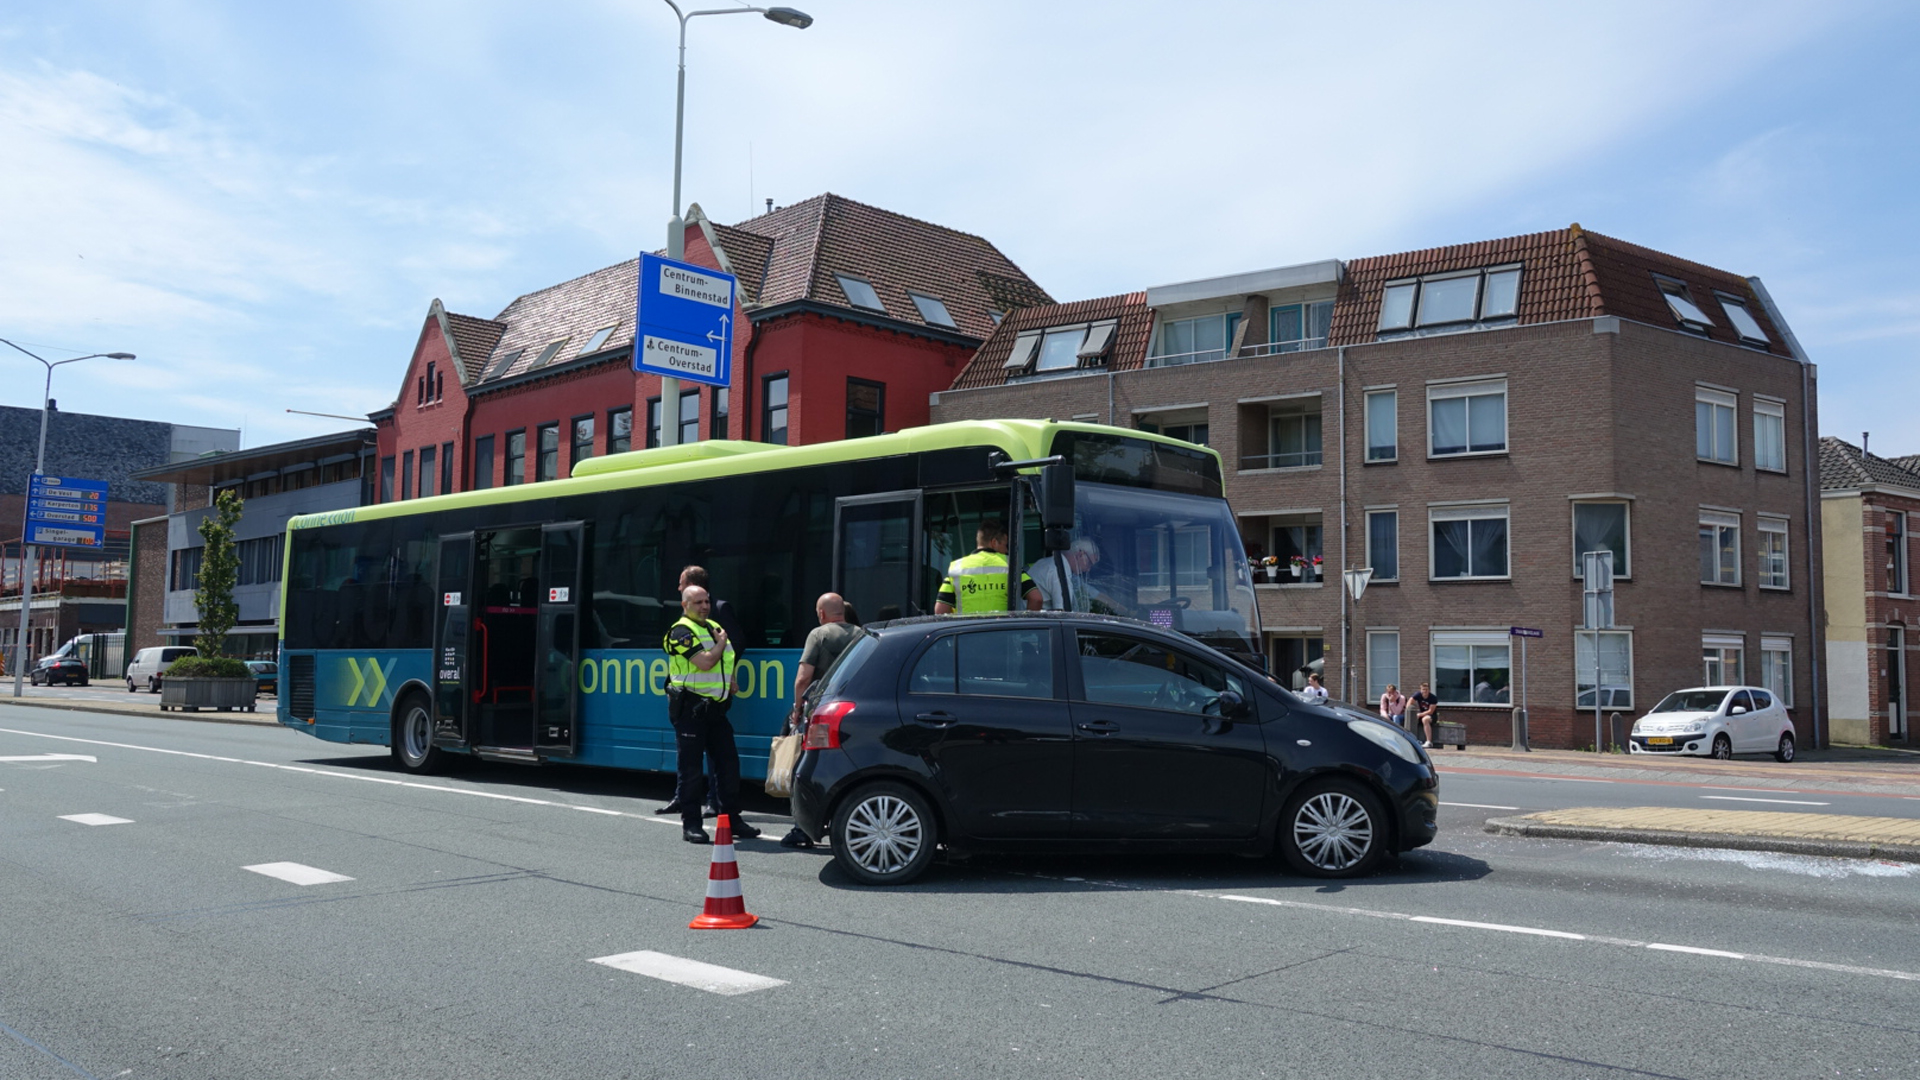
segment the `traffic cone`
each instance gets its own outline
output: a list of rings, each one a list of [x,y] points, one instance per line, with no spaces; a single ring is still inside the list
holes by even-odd
[[[745,911],[732,837],[730,815],[721,814],[718,819],[703,914],[689,924],[689,929],[742,929],[754,926],[759,917]]]

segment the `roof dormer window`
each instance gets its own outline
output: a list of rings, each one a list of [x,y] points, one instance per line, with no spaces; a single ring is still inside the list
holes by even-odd
[[[585,356],[600,351],[617,328],[618,324],[614,324],[595,331],[576,355]]]
[[[1752,314],[1744,300],[1730,295],[1717,293],[1716,297],[1742,342],[1762,348],[1767,348],[1770,344],[1769,338]]]
[[[872,285],[863,279],[841,274],[835,274],[836,279],[843,293],[851,306],[885,313],[886,309]]]
[[[542,368],[552,361],[558,354],[568,339],[562,338],[551,343],[545,347],[529,367],[529,371]]]
[[[1713,324],[1711,318],[1691,299],[1686,283],[1674,279],[1657,277],[1655,281],[1671,313],[1683,328],[1696,333],[1705,334]]]
[[[1427,275],[1417,279],[1388,282],[1383,289],[1378,330],[1385,335],[1400,331],[1427,331],[1435,329],[1472,329],[1474,324],[1496,323],[1517,318],[1519,284],[1523,268],[1517,264]]]
[[[484,374],[483,378],[490,379],[503,375],[524,354],[524,349],[518,349],[510,352],[502,353],[493,363]]]
[[[909,291],[908,295],[918,310],[923,320],[930,325],[957,328],[955,321],[942,301],[931,296]]]

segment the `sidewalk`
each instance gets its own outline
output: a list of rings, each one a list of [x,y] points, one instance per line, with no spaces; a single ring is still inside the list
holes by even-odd
[[[1487,820],[1487,832],[1515,836],[1758,851],[1846,858],[1920,862],[1920,820],[1822,814],[1639,807],[1635,808],[1575,808]]]
[[[160,710],[160,696],[146,693],[127,694],[124,701],[113,695],[94,697],[63,696],[52,688],[33,688],[23,697],[0,696],[0,705],[53,709],[232,724],[277,725],[275,715],[276,703],[272,697],[261,697],[256,704],[257,712],[203,710],[195,712]]]
[[[1781,764],[1769,757],[1747,756],[1724,762],[1707,758],[1617,754],[1556,750],[1515,751],[1502,747],[1470,746],[1466,752],[1438,749],[1430,752],[1443,781],[1448,772],[1566,776],[1632,782],[1758,786],[1799,791],[1920,796],[1920,752],[1842,747],[1803,752],[1793,763]]]

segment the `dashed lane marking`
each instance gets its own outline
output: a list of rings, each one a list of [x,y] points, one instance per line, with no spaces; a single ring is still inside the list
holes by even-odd
[[[1801,800],[1754,798],[1750,797],[1703,795],[1700,799],[1727,801],[1736,801],[1756,803],[1781,804],[1812,806],[1831,806],[1830,802]]]
[[[132,820],[99,813],[85,813],[72,815],[62,815],[59,819],[90,826],[101,826],[133,823]]]
[[[651,951],[637,951],[623,954],[594,958],[590,962],[668,982],[722,995],[733,996],[784,985],[787,981]]]
[[[25,763],[75,761],[83,761],[97,764],[97,757],[86,755],[62,754],[44,754],[42,755],[12,756],[0,757],[0,763]]]
[[[352,881],[352,877],[293,862],[278,862],[246,866],[242,869],[302,886]]]

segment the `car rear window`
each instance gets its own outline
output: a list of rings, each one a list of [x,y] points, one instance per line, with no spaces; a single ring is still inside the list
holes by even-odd
[[[819,700],[824,700],[835,695],[864,665],[877,646],[878,639],[870,633],[862,632],[841,654],[829,668]]]

